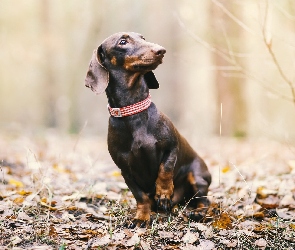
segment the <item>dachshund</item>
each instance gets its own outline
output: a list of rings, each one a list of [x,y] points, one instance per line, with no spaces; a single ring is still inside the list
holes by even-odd
[[[108,150],[114,162],[121,170],[122,176],[137,202],[137,209],[136,214],[129,227],[133,228],[137,226],[145,227],[151,219],[151,212],[158,210],[170,211],[177,204],[189,204],[196,208],[205,208],[209,206],[209,202],[207,198],[208,188],[211,182],[211,176],[206,165],[185,139],[177,130],[167,116],[160,112],[151,100],[150,89],[157,89],[159,84],[153,72],[162,62],[166,50],[162,46],[146,41],[142,35],[132,32],[120,32],[112,35],[103,41],[94,52],[89,67],[84,84],[97,94],[105,92],[107,96],[110,116],[108,130]]]

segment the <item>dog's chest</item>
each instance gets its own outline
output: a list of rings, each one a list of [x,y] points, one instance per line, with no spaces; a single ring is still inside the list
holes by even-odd
[[[123,171],[128,171],[140,176],[148,174],[149,175],[154,175],[153,172],[157,172],[161,159],[161,151],[159,148],[160,144],[156,137],[152,133],[148,133],[147,129],[142,128],[135,132],[129,129],[129,127],[123,124],[118,122],[112,123],[110,120],[108,135],[108,147],[112,158],[118,167]]]

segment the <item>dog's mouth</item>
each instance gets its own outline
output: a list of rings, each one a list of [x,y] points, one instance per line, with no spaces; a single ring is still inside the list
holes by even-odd
[[[137,57],[130,57],[126,58],[124,65],[124,67],[126,70],[135,71],[150,71],[155,69],[159,66],[158,65],[162,63],[164,55],[158,55],[160,56],[150,57],[143,56]]]
[[[160,64],[163,62],[163,57],[155,59],[143,59],[137,62],[136,61],[133,65],[133,68],[136,70],[144,70],[146,69],[151,70],[149,69],[153,70]]]

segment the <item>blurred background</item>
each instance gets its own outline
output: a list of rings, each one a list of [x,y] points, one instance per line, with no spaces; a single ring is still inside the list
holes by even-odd
[[[266,0],[211,0],[204,1],[186,0],[145,0],[73,0],[69,1],[51,0],[0,0],[0,131],[16,130],[29,131],[33,133],[49,128],[68,133],[82,133],[106,136],[108,119],[107,102],[105,94],[97,96],[84,86],[84,80],[92,53],[107,36],[120,31],[132,31],[140,33],[149,41],[162,45],[167,51],[163,64],[156,69],[155,73],[160,83],[160,89],[151,91],[152,99],[161,111],[167,114],[185,136],[202,137],[221,136],[240,137],[266,137],[295,144],[295,4],[293,0],[270,1]]]

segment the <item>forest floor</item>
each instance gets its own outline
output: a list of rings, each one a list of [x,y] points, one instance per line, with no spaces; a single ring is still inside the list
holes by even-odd
[[[214,138],[200,141],[193,145],[206,162],[213,177],[213,182],[210,187],[209,198],[211,202],[207,217],[202,223],[189,220],[186,207],[180,207],[171,214],[155,214],[156,218],[151,225],[146,228],[129,229],[123,226],[134,216],[135,201],[116,167],[109,156],[105,139],[95,137],[60,135],[49,133],[37,136],[32,136],[8,133],[0,135],[0,249],[166,249],[210,250],[219,249],[295,249],[295,147],[286,143],[282,143],[266,140]]]

